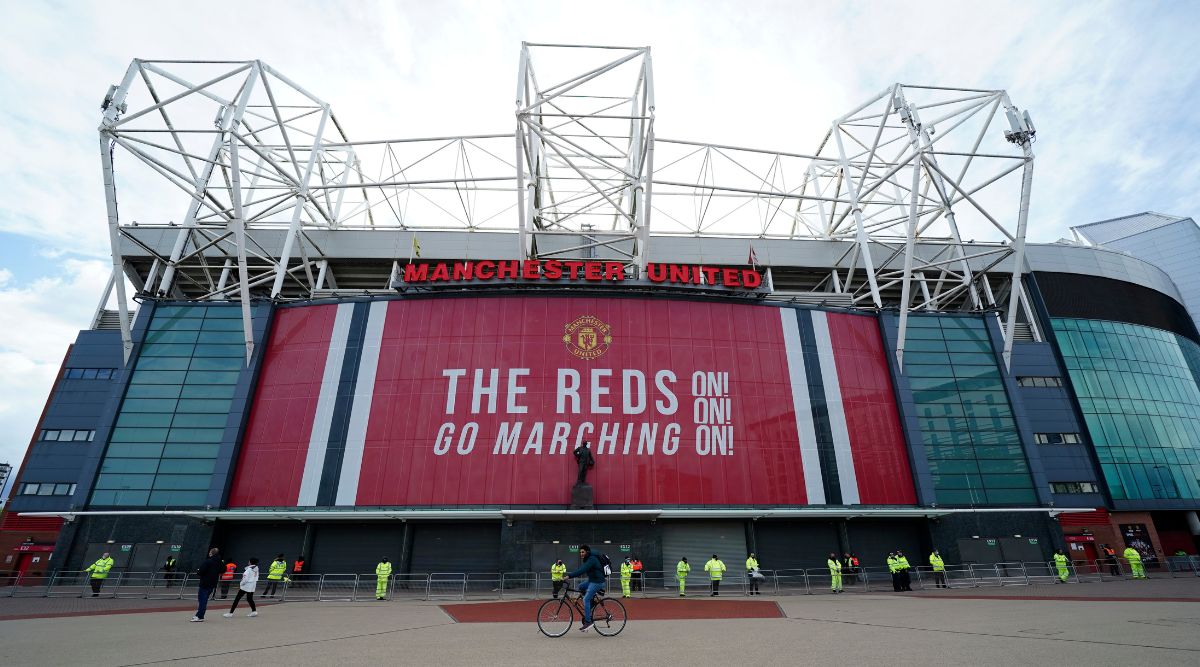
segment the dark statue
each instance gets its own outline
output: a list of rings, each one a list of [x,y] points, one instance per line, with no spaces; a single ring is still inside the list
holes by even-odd
[[[582,446],[577,447],[573,450],[573,454],[578,466],[577,485],[585,485],[588,470],[595,465],[595,460],[590,449],[590,443],[585,442]]]

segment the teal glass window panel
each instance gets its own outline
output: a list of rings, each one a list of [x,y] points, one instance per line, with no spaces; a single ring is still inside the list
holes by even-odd
[[[204,317],[209,320],[214,319],[240,319],[242,315],[240,307],[232,306],[209,306]]]
[[[245,348],[244,343],[237,345],[209,344],[196,344],[194,354],[195,357],[231,357],[244,358],[245,354]]]
[[[198,357],[190,359],[190,370],[235,371],[241,371],[245,365],[243,357]]]
[[[215,459],[219,454],[220,444],[174,443],[169,443],[164,446],[163,455],[164,458],[211,458]]]
[[[239,331],[212,331],[204,330],[199,333],[198,344],[237,344],[244,345],[244,335]],[[187,342],[185,341],[163,341],[166,342]]]
[[[994,489],[990,488],[986,490],[987,500],[989,504],[998,504],[1031,505],[1037,503],[1037,499],[1036,494],[1033,489]]]
[[[101,466],[101,473],[140,473],[144,474],[157,472],[159,462],[157,458],[116,458],[108,457],[103,462]]]
[[[175,319],[202,318],[204,317],[208,308],[201,306],[159,306],[155,311],[154,320],[166,322]]]
[[[934,475],[977,474],[981,472],[979,464],[974,459],[948,459],[944,460],[930,460],[930,470]]]
[[[206,490],[209,486],[211,475],[158,474],[154,479],[153,486],[154,490]]]
[[[937,504],[946,505],[964,505],[979,504],[980,497],[977,495],[965,490],[960,491],[941,489],[935,489],[935,496]]]
[[[139,370],[187,370],[190,359],[186,357],[173,357],[159,356],[153,357],[141,356],[138,361],[136,368]]]
[[[170,443],[182,442],[195,443],[220,443],[224,430],[216,428],[172,428],[165,440]]]
[[[152,474],[143,474],[101,473],[97,478],[95,488],[100,489],[150,489],[156,476]]]
[[[945,341],[940,339],[910,339],[906,336],[905,348],[906,350],[906,362],[909,353],[922,352],[944,353],[947,349],[947,345]]]
[[[180,385],[184,382],[186,375],[186,371],[151,371],[135,370],[131,380],[131,384],[157,384]]]
[[[983,353],[954,353],[949,355],[951,364],[960,365],[980,365],[994,367],[997,363],[994,355]]]
[[[232,384],[226,385],[188,385],[183,387],[179,397],[184,398],[214,398],[229,399],[233,398],[236,390],[236,386]]]
[[[223,384],[232,385],[236,384],[238,376],[238,372],[218,371],[196,371],[195,370],[187,372],[186,382],[189,384]]]
[[[202,329],[205,331],[235,331],[241,333],[243,330],[243,323],[239,313],[238,318],[218,319],[220,318],[209,317],[204,320]]]
[[[172,420],[172,415],[168,413],[136,413],[122,412],[118,417],[116,423],[116,427],[170,427]]]
[[[177,412],[196,413],[228,413],[230,408],[231,400],[205,399],[179,399]]]
[[[954,390],[956,387],[955,380],[947,378],[921,378],[911,377],[908,379],[910,388],[915,391],[930,390]]]
[[[170,413],[174,412],[178,401],[171,399],[126,399],[122,404],[122,413],[128,412],[130,413],[143,412]]]
[[[904,357],[905,365],[916,364],[935,364],[945,366],[950,364],[950,355],[946,353],[930,352],[917,352],[907,351]]]
[[[988,489],[1009,489],[1032,488],[1031,480],[1028,474],[983,474],[982,477],[983,486]]]
[[[980,472],[986,475],[993,474],[1020,474],[1025,482],[1029,481],[1027,474],[1029,472],[1028,467],[1025,461],[1021,459],[1006,458],[1008,459],[984,460],[978,461],[978,467]],[[985,477],[985,482],[991,489],[991,485]]]
[[[935,489],[982,490],[982,485],[981,476],[977,474],[942,474],[933,476]]]
[[[191,357],[196,346],[189,344],[172,344],[160,343],[158,344],[149,344],[143,345],[139,353],[139,358],[144,357]]]
[[[206,501],[206,491],[177,491],[155,490],[149,494],[149,505],[156,507],[167,507],[171,506],[188,507],[203,506]]]
[[[194,343],[198,341],[199,331],[191,330],[176,330],[164,329],[166,330],[151,331],[147,332],[145,339],[145,343],[149,344],[164,343]]]
[[[163,384],[132,384],[127,388],[126,395],[126,399],[139,398],[167,398],[171,399],[178,398],[181,392],[182,387],[179,385]]]
[[[130,442],[162,442],[167,439],[168,429],[162,428],[122,428],[114,428],[111,437],[111,441]]]
[[[912,365],[906,364],[904,371],[906,376],[917,378],[950,378],[954,377],[954,373],[949,366],[931,365],[924,365],[916,364]]]
[[[224,427],[229,416],[224,413],[216,413],[214,414],[176,414],[171,425],[177,427]]]
[[[949,340],[945,341],[945,346],[948,351],[952,353],[958,353],[962,352],[971,353],[991,353],[994,351],[989,340]]]
[[[215,459],[184,459],[162,459],[158,464],[158,472],[170,474],[209,474],[213,472],[215,465]]]
[[[162,454],[164,447],[163,443],[132,443],[110,442],[106,452],[106,459],[109,457],[124,457],[159,458]]]
[[[200,330],[204,320],[200,318],[177,318],[165,319],[157,317],[150,323],[149,331],[175,330],[191,330],[196,331]]]

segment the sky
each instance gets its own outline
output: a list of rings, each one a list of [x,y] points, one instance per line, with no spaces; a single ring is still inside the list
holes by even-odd
[[[352,140],[510,132],[520,41],[652,46],[659,136],[805,153],[812,152],[833,119],[894,82],[1008,90],[1014,102],[1032,113],[1039,133],[1028,237],[1035,241],[1054,241],[1072,225],[1148,210],[1191,216],[1200,212],[1200,63],[1194,42],[1200,4],[1184,2],[800,2],[616,2],[361,2],[218,2],[171,2],[72,3],[0,0],[0,148],[0,451],[0,462],[20,463],[68,345],[88,326],[111,268],[96,130],[104,92],[119,80],[131,59],[261,59],[329,102]]]

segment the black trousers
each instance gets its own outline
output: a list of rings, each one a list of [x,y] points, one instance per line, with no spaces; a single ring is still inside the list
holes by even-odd
[[[899,573],[900,577],[901,589],[903,591],[912,591],[911,584],[911,577],[908,569],[904,569]]]
[[[749,594],[754,595],[759,594],[759,578],[752,576],[748,576],[749,590]]]
[[[553,589],[552,594],[553,598],[557,599],[560,592],[565,582],[561,580],[557,581],[552,581],[552,585]]]
[[[275,580],[269,579],[267,586],[264,592],[264,596],[270,596],[275,594],[277,590],[280,580]]]
[[[715,596],[719,594],[719,586],[722,580],[716,579],[711,580],[711,591],[712,589],[711,595]]]
[[[943,588],[947,588],[945,573],[944,571],[934,571],[934,575],[935,583],[936,587]]]
[[[99,594],[102,585],[104,580],[99,578],[90,578],[90,586],[94,596]]]
[[[227,580],[220,583],[221,599],[227,599],[231,583],[232,582]]]
[[[1110,574],[1117,577],[1121,576],[1120,568],[1118,562],[1115,560],[1109,560]]]
[[[643,576],[641,571],[634,571],[632,574],[632,578],[631,582],[632,586],[632,590],[637,591],[641,591],[642,589]]]
[[[893,588],[894,592],[900,592],[902,589],[900,574],[899,572],[892,572],[891,575]]]
[[[234,612],[238,606],[240,601],[245,597],[252,611],[256,611],[256,606],[253,592],[249,592],[239,589],[230,608],[230,613]]]

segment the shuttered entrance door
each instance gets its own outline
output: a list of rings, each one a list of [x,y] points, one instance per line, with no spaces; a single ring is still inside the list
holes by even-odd
[[[410,573],[500,573],[500,523],[496,522],[483,524],[471,523],[436,524],[412,523],[413,541]]]
[[[220,538],[214,540],[213,545],[219,548],[221,557],[230,559],[242,566],[248,563],[251,557],[258,558],[260,570],[264,579],[269,565],[277,554],[284,553],[288,560],[289,570],[303,544],[305,525],[294,522],[286,524],[266,524],[258,522],[235,523],[231,522],[220,522],[221,532]],[[193,569],[198,566],[203,556],[190,565]]]
[[[922,544],[921,533],[924,529],[923,525],[909,521],[860,520],[852,518],[847,525],[851,550],[860,560],[862,566],[880,567],[886,565],[887,554],[897,550],[902,550],[912,566],[928,565],[928,552],[923,549]]]
[[[746,547],[745,528],[743,522],[681,522],[663,524],[663,563],[669,579],[681,557],[686,556],[692,569],[689,581],[695,583],[707,581],[703,566],[716,553],[727,567],[726,576],[745,575],[745,561],[749,553]]]
[[[804,569],[826,567],[829,552],[840,554],[837,525],[832,522],[799,522],[795,521],[779,522],[757,521],[755,525],[755,537],[757,545],[757,558],[763,570]]]
[[[377,521],[358,524],[318,524],[316,529],[312,559],[313,567],[324,573],[357,574],[372,574],[380,560],[386,557],[394,564],[399,562],[403,545],[404,523],[397,521]]]

